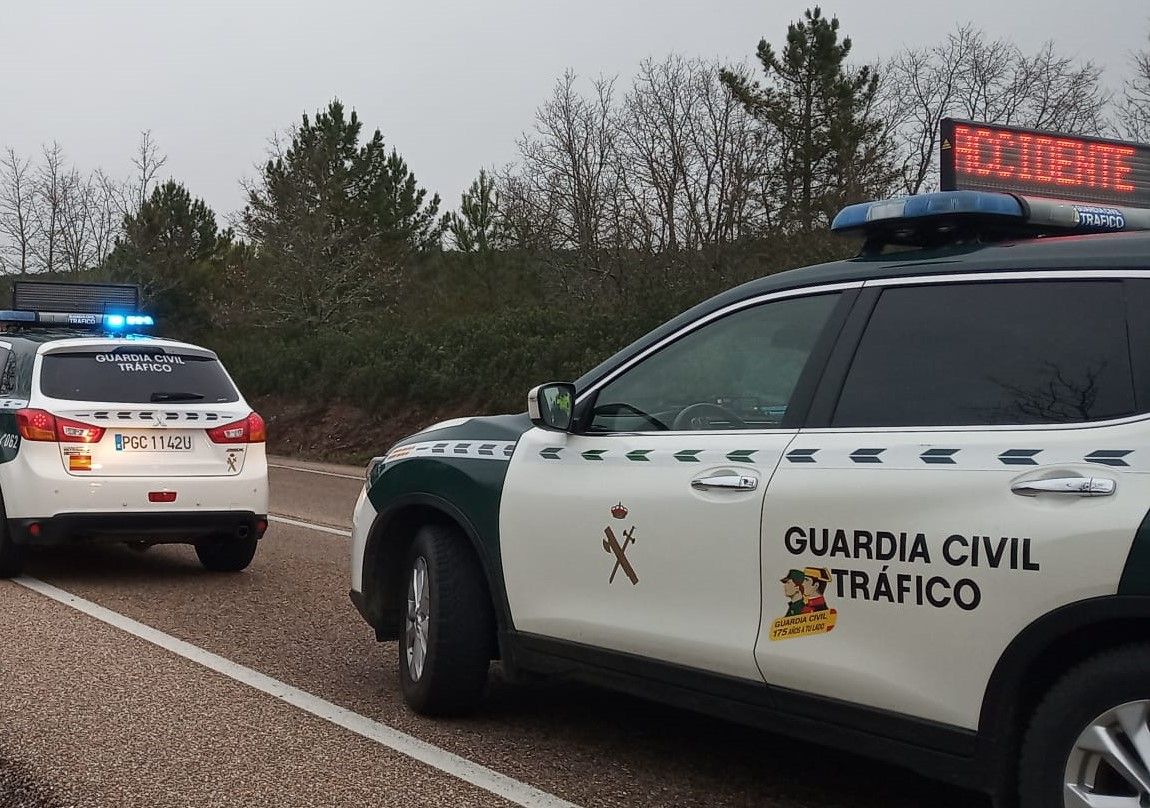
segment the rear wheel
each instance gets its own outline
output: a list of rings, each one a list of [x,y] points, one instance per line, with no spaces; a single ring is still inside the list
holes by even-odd
[[[1025,738],[1020,765],[1020,803],[1022,808],[1138,808],[1150,807],[1150,646],[1136,645],[1101,654],[1074,669],[1052,688],[1036,711]]]
[[[8,578],[21,575],[24,564],[24,548],[14,542],[7,527],[7,521],[0,509],[0,578]]]
[[[494,625],[492,609],[478,561],[463,537],[449,527],[429,525],[420,529],[408,553],[405,578],[406,594],[403,629],[399,645],[400,682],[405,702],[417,712],[428,715],[458,714],[474,707],[480,699],[486,684]]]
[[[253,536],[242,538],[228,536],[201,542],[195,545],[197,555],[203,567],[213,572],[236,572],[247,568],[253,559],[257,548],[258,540]]]

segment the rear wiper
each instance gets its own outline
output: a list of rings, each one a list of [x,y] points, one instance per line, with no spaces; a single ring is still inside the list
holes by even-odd
[[[204,399],[204,395],[192,392],[153,392],[150,397],[150,402],[156,403],[161,402],[195,401]]]

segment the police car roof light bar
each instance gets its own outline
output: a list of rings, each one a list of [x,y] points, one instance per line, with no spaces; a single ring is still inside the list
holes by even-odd
[[[1005,192],[959,190],[938,192],[851,205],[839,212],[831,226],[833,232],[865,235],[867,239],[866,252],[873,252],[891,244],[915,247],[939,246],[967,239],[985,240],[1142,230],[1150,230],[1150,209],[1105,206],[1071,201],[1024,196]]]
[[[96,314],[81,312],[41,312],[17,310],[0,310],[0,325],[14,327],[32,328],[37,327],[58,327],[76,330],[104,331],[111,334],[124,333],[149,327],[156,323],[151,315],[136,313],[118,313]]]
[[[16,281],[13,285],[13,309],[0,311],[0,325],[12,327],[57,327],[105,332],[111,334],[121,334],[155,325],[154,318],[138,311],[140,291],[136,284],[70,283],[51,281]]]

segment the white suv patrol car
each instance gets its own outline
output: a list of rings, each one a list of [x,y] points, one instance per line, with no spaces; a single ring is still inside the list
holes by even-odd
[[[546,384],[531,392],[527,414],[456,420],[414,434],[371,463],[354,518],[351,598],[379,639],[399,639],[400,684],[409,706],[428,715],[464,710],[481,697],[490,659],[498,658],[509,675],[558,673],[888,760],[1032,808],[1150,805],[1150,232],[1077,234],[1150,228],[1150,211],[1058,203],[995,192],[949,191],[847,208],[834,229],[867,235],[864,253],[855,259],[776,274],[728,291],[670,321],[571,384]]]
[[[244,400],[213,352],[190,344],[131,333],[151,324],[151,316],[136,313],[137,288],[117,285],[16,282],[14,310],[0,313],[0,394],[0,576],[19,575],[27,547],[94,541],[129,542],[142,546],[163,543],[192,543],[206,569],[237,572],[250,564],[267,523],[267,476],[264,421]]]

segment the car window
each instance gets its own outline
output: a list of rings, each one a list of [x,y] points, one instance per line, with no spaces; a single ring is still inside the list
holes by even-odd
[[[16,389],[16,372],[17,364],[12,355],[10,349],[6,348],[0,347],[0,396],[8,397],[13,395]]]
[[[103,401],[121,403],[182,404],[235,402],[239,400],[237,391],[216,359],[209,356],[159,350],[154,348],[133,347],[107,351],[85,351],[52,353],[43,355],[40,382],[43,393],[54,398],[82,401]]]
[[[831,425],[839,427],[1028,425],[1094,421],[1130,415],[1136,411],[1122,283],[1103,281],[1038,281],[931,285],[884,289],[867,325],[844,384]]]
[[[779,428],[804,366],[840,295],[834,293],[770,302],[731,314],[687,335],[655,353],[604,386],[596,397],[589,432]]]

